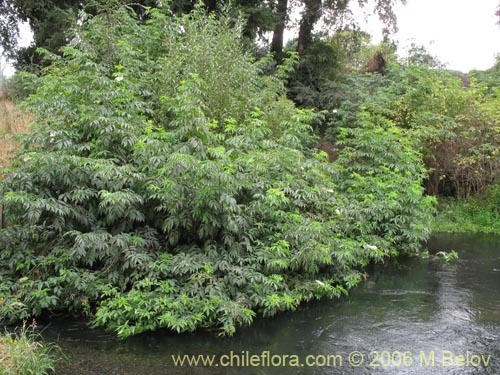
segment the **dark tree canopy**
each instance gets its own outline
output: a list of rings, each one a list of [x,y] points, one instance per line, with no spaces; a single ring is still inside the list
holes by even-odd
[[[139,0],[131,2],[127,0],[108,0],[104,2],[96,2],[92,0],[0,0],[0,45],[8,56],[18,68],[26,68],[40,63],[40,57],[36,52],[36,48],[41,47],[55,53],[68,42],[68,32],[75,23],[79,11],[84,10],[88,13],[95,14],[102,8],[106,9],[121,4],[126,4],[136,12],[139,19],[143,19],[146,13],[146,8],[158,6],[161,2],[154,0]],[[273,2],[253,0],[238,0],[233,3],[235,12],[239,13],[247,21],[243,34],[248,38],[253,40],[257,36],[273,29],[274,21],[272,12]],[[28,22],[33,32],[34,41],[32,45],[26,48],[19,48],[17,42],[19,34],[18,22]],[[185,0],[172,0],[167,3],[173,13],[178,14],[191,12],[199,1]],[[230,2],[223,0],[205,0],[204,4],[208,12],[221,12]]]
[[[61,47],[67,43],[67,33],[76,19],[76,15],[78,11],[84,3],[73,0],[46,0],[42,1],[28,0],[0,0],[0,24],[1,46],[8,57],[14,60],[17,67],[21,68],[40,62],[37,60],[33,61],[36,47],[42,47],[50,51],[55,52]],[[34,44],[26,49],[19,49],[17,43],[18,31],[18,22],[28,22],[33,32]]]
[[[40,58],[36,53],[36,48],[41,47],[55,53],[68,42],[68,32],[77,20],[78,12],[84,9],[87,13],[96,14],[97,8],[108,7],[121,3],[130,4],[141,20],[144,15],[146,7],[154,7],[161,3],[156,0],[139,0],[132,2],[128,0],[108,0],[104,2],[96,2],[92,0],[0,0],[0,28],[1,46],[9,58],[13,60],[18,68],[26,68],[40,63]],[[233,7],[232,11],[241,15],[246,23],[243,35],[253,42],[258,36],[262,37],[267,32],[273,32],[270,49],[278,60],[281,60],[284,42],[284,33],[291,15],[298,9],[302,9],[299,22],[299,29],[297,39],[297,50],[302,56],[310,46],[313,40],[314,29],[320,20],[330,29],[337,28],[350,19],[352,0],[238,0],[231,2],[224,0],[204,0],[207,12],[222,12],[230,3]],[[376,0],[373,11],[386,25],[385,34],[395,30],[396,20],[393,8],[398,1],[404,2],[404,0]],[[18,26],[19,21],[28,22],[34,34],[34,41],[31,47],[21,49],[17,46]],[[200,1],[186,0],[172,0],[167,3],[173,13],[179,14],[191,12]],[[356,0],[362,8],[368,5],[368,0]]]

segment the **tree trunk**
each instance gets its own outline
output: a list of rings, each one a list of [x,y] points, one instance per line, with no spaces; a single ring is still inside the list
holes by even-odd
[[[298,37],[297,46],[297,51],[302,57],[312,43],[312,32],[317,21],[321,18],[322,12],[322,0],[304,0],[304,6],[305,6],[300,23],[299,33]]]
[[[207,13],[210,13],[215,11],[218,10],[217,1],[218,0],[205,0],[204,3],[206,7],[207,11]]]
[[[276,11],[277,12],[276,23],[273,33],[273,36],[271,44],[271,53],[273,53],[278,63],[280,63],[282,59],[284,39],[284,33],[286,26],[287,19],[288,13],[288,0],[278,0]]]

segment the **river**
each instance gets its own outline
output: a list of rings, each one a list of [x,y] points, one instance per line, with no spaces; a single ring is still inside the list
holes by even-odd
[[[69,359],[59,365],[56,375],[77,375],[265,374],[500,374],[500,238],[486,235],[457,235],[441,234],[433,237],[426,245],[430,252],[456,250],[461,258],[449,264],[433,259],[425,260],[410,258],[371,267],[366,281],[352,291],[350,295],[339,300],[314,302],[301,306],[297,311],[284,313],[272,318],[257,319],[252,326],[242,329],[233,337],[217,337],[216,333],[204,332],[178,335],[167,331],[145,334],[122,341],[116,340],[113,335],[100,330],[89,330],[84,322],[71,320],[54,321],[44,328],[44,335],[48,340],[57,341]],[[172,356],[205,355],[215,358],[213,366],[175,366]]]

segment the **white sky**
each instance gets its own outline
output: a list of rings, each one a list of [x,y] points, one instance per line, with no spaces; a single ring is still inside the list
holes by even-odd
[[[26,23],[24,23],[20,25],[20,34],[19,45],[23,47],[29,46],[32,40],[32,37],[29,25]],[[12,66],[8,64],[6,64],[5,60],[2,55],[2,57],[0,60],[0,66],[5,69],[3,71],[4,76],[11,76],[14,72],[14,70]]]
[[[499,0],[408,0],[405,6],[398,4],[396,8],[399,30],[395,37],[400,47],[400,53],[404,53],[404,48],[409,46],[413,42],[426,48],[450,69],[466,72],[472,69],[478,69],[482,70],[490,68],[495,63],[495,55],[500,52],[500,26],[496,24],[497,20],[495,13],[496,8],[500,4]],[[362,22],[362,28],[372,34],[374,43],[379,41],[382,27],[375,16],[363,16],[363,12],[359,11],[357,16]],[[21,31],[21,45],[28,45],[31,39],[28,28],[25,24]],[[7,67],[4,72],[5,75],[11,75],[13,71],[11,67]],[[352,4],[357,3],[353,0]]]
[[[500,52],[500,26],[496,24],[498,19],[495,15],[496,8],[500,4],[499,0],[408,0],[406,5],[397,4],[396,9],[399,31],[395,36],[400,48],[400,53],[413,42],[426,48],[450,69],[467,72],[473,69],[483,70],[492,67],[495,62],[495,55]],[[368,32],[373,35],[374,41],[380,40],[380,22],[373,16],[368,18],[368,24],[364,26]]]

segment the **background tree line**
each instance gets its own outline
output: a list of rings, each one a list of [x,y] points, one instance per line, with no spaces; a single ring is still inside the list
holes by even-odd
[[[23,69],[32,68],[41,62],[41,57],[35,50],[40,47],[56,53],[71,39],[70,31],[77,21],[79,11],[84,10],[88,13],[95,14],[97,9],[110,7],[117,2],[128,4],[128,0],[108,0],[100,2],[93,0],[46,0],[42,1],[28,0],[0,0],[0,26],[1,46],[17,67]],[[298,16],[298,31],[296,49],[303,56],[313,43],[314,27],[321,21],[329,28],[335,29],[354,22],[350,16],[350,6],[354,0],[236,0],[232,1],[218,0],[205,0],[203,4],[207,13],[218,13],[230,5],[233,12],[242,15],[245,20],[244,36],[253,42],[256,38],[271,33],[272,35],[269,45],[270,52],[274,53],[279,62],[283,56],[285,28],[290,25],[293,14]],[[398,0],[376,0],[372,10],[386,25],[385,33],[387,34],[396,29],[396,18],[392,8]],[[19,48],[17,42],[19,21],[28,22],[34,34],[33,44],[26,48]],[[164,5],[169,7],[174,14],[191,12],[200,1],[194,0],[167,0]],[[140,21],[147,17],[146,7],[154,7],[162,2],[154,0],[141,0],[130,3]],[[355,2],[364,8],[370,3],[366,0],[358,0]]]

